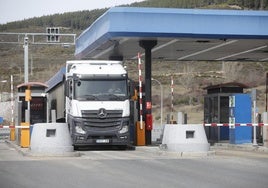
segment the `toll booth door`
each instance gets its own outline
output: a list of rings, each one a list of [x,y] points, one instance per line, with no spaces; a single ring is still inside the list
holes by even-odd
[[[33,124],[38,123],[42,123],[46,122],[46,98],[44,97],[32,97],[32,99],[30,102],[30,123]],[[25,110],[26,110],[28,105],[26,101],[25,102],[25,97],[20,97],[20,99],[18,100],[22,101],[22,113],[21,111],[22,116],[21,118],[22,122],[25,122]]]
[[[252,106],[251,102],[251,98],[249,94],[236,94],[231,97],[233,97],[234,105],[230,106],[230,115],[230,119],[233,119],[234,123],[240,124],[243,123],[251,123],[252,121],[251,112]],[[235,127],[231,127],[229,131],[230,141],[231,144],[241,144],[252,143],[252,127],[250,126],[233,126]]]
[[[220,122],[218,123],[228,123],[229,121],[229,96],[221,96],[220,99]],[[220,137],[219,140],[229,140],[229,127],[224,126],[222,127],[218,127],[220,133],[219,134]]]

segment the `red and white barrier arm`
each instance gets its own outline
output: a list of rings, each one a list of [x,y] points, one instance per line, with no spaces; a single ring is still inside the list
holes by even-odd
[[[4,129],[8,129],[21,128],[28,128],[31,126],[15,126],[9,125],[11,126],[6,126],[0,125],[0,129],[3,128]]]
[[[220,126],[218,127],[225,126],[268,126],[267,122],[266,124],[264,123],[237,123],[233,124],[225,123],[205,123],[202,125],[207,126],[215,127]]]

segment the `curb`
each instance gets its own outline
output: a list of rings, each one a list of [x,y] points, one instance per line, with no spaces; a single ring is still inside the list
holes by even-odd
[[[258,146],[260,145],[255,146],[251,144],[239,144],[235,145],[237,144],[221,143],[216,143],[210,148],[213,150],[221,149],[230,150],[245,151],[249,151],[263,153],[268,153],[268,148],[263,146]]]
[[[79,152],[69,152],[53,153],[44,153],[30,152],[32,151],[28,148],[22,148],[13,142],[8,140],[5,140],[5,141],[9,146],[13,148],[19,153],[24,156],[29,157],[80,157],[82,154]]]
[[[184,152],[168,151],[165,147],[161,147],[163,146],[161,145],[157,146],[137,146],[136,149],[138,151],[146,151],[157,154],[157,155],[162,156],[172,156],[177,158],[186,157],[200,157],[215,156],[216,154],[216,152],[214,151],[209,151],[205,152],[201,151],[195,151],[191,152],[191,151]]]

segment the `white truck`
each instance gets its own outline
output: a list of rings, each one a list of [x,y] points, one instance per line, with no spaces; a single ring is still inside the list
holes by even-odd
[[[67,122],[74,147],[89,145],[108,145],[127,146],[130,142],[130,97],[128,84],[129,82],[127,72],[120,61],[80,60],[75,60],[73,61],[67,61],[65,72],[63,79],[58,79],[61,83],[54,83],[52,87],[47,91],[48,95],[48,105],[50,109],[55,109],[57,113],[57,118]],[[54,78],[46,83],[53,83]]]

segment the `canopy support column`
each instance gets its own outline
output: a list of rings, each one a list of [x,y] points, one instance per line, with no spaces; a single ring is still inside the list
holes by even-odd
[[[152,53],[151,51],[153,47],[157,45],[157,41],[155,40],[142,40],[138,42],[140,43],[139,44],[145,51],[145,111],[144,115],[145,119],[147,114],[151,115],[152,114],[151,105],[152,107],[152,103],[151,82],[152,63]],[[146,127],[145,136],[146,145],[151,145],[151,130],[147,128]]]

